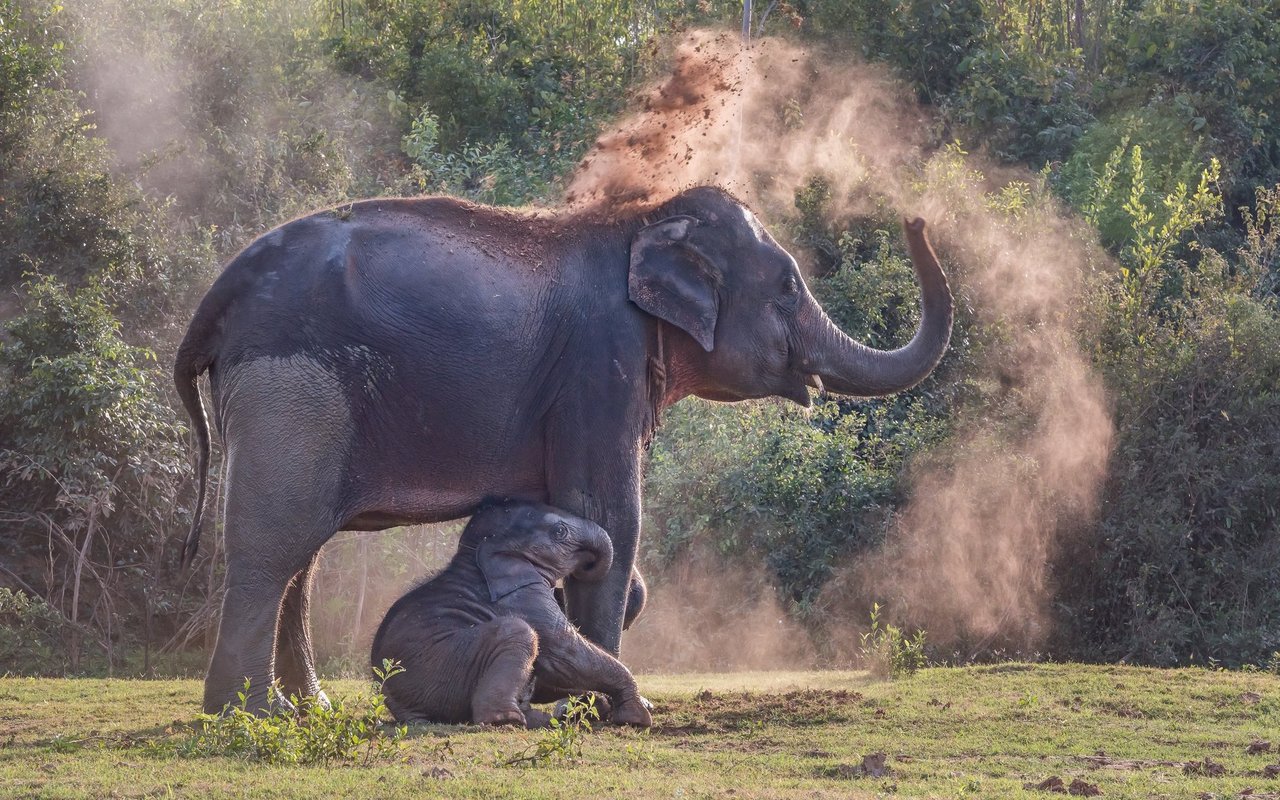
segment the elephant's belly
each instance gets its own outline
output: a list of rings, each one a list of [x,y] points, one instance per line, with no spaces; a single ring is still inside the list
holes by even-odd
[[[545,489],[541,487],[515,487],[482,492],[469,492],[465,493],[432,491],[429,487],[422,487],[413,499],[407,498],[394,502],[380,503],[375,507],[360,511],[341,526],[343,530],[376,531],[398,526],[442,522],[469,516],[485,500],[491,498],[509,498],[537,502],[546,502]]]
[[[546,489],[541,456],[519,459],[513,457],[494,465],[478,457],[459,459],[455,454],[437,460],[424,453],[417,463],[403,464],[398,468],[386,461],[378,469],[358,467],[351,472],[362,485],[352,494],[356,502],[341,527],[348,530],[378,530],[401,525],[441,522],[468,516],[486,499],[506,498],[546,502]]]

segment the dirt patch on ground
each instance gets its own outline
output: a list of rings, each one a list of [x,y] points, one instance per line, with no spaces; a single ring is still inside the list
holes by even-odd
[[[883,751],[863,756],[861,763],[855,764],[844,763],[819,767],[814,773],[819,777],[849,780],[867,777],[874,778],[886,777],[893,774],[893,770],[887,763],[887,756]]]
[[[1038,783],[1030,782],[1024,784],[1024,789],[1077,796],[1097,796],[1102,794],[1097,785],[1088,783],[1078,778],[1073,779],[1070,784],[1066,784],[1059,776],[1052,776]]]
[[[1099,752],[1094,755],[1075,757],[1097,768],[1104,768],[1128,771],[1159,767],[1181,767],[1183,762],[1163,760],[1137,759],[1128,759],[1112,757],[1103,752]]]
[[[800,727],[851,722],[868,718],[875,712],[875,706],[854,690],[798,690],[780,694],[758,694],[750,692],[718,693],[704,691],[691,698],[664,702],[650,734],[656,736],[682,736],[750,730],[764,726]]]

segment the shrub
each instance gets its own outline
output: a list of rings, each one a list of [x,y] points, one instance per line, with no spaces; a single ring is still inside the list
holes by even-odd
[[[927,664],[924,651],[926,634],[922,629],[909,637],[899,628],[891,624],[880,622],[881,606],[875,602],[870,613],[870,630],[860,635],[860,653],[863,668],[869,670],[873,676],[890,679],[910,677]]]
[[[499,766],[537,766],[555,762],[581,758],[585,734],[592,732],[592,723],[600,719],[594,694],[567,698],[561,715],[552,718],[547,729],[538,741],[514,756],[498,760]]]
[[[297,764],[302,765],[344,763],[366,766],[393,758],[400,751],[407,726],[388,726],[383,720],[388,716],[383,691],[386,680],[405,671],[397,664],[385,659],[382,666],[374,670],[378,682],[367,694],[350,701],[335,698],[327,708],[312,697],[289,697],[289,707],[278,707],[269,715],[259,716],[247,710],[248,681],[238,695],[239,705],[226,707],[220,714],[202,714],[197,717],[196,724],[172,745],[172,752],[181,757],[194,758],[231,756],[271,764]]]
[[[5,665],[3,674],[44,674],[54,670],[59,663],[60,634],[64,621],[62,615],[48,605],[42,598],[6,588],[0,588],[0,663]]]
[[[1246,244],[1231,258],[1184,242],[1217,211],[1210,167],[1196,190],[1180,187],[1150,209],[1133,180],[1128,207],[1131,230],[1121,254],[1124,270],[1101,285],[1096,302],[1103,335],[1095,357],[1114,395],[1118,438],[1106,489],[1097,550],[1074,549],[1064,559],[1061,604],[1076,636],[1075,654],[1090,658],[1123,658],[1164,665],[1215,660],[1226,665],[1264,664],[1278,645],[1276,622],[1280,617],[1280,579],[1270,567],[1280,554],[1275,501],[1280,485],[1273,466],[1280,458],[1274,430],[1280,411],[1280,319],[1270,289],[1273,271],[1264,266],[1277,235],[1274,229],[1275,192],[1260,192],[1257,214],[1248,213]]]
[[[143,630],[161,591],[158,584],[168,529],[176,526],[178,478],[185,471],[180,429],[173,411],[154,382],[153,352],[124,343],[101,288],[93,285],[73,294],[53,278],[41,277],[27,284],[27,312],[7,325],[9,340],[0,344],[0,502],[10,534],[0,544],[7,558],[21,563],[39,553],[55,583],[45,587],[46,598],[58,597],[58,606],[68,620],[67,651],[71,671],[80,670],[80,636],[90,628],[98,638],[110,667],[114,657],[114,641],[129,629]]]

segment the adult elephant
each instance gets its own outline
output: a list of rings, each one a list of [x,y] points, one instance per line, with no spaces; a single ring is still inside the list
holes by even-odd
[[[905,229],[921,288],[922,322],[910,343],[894,352],[870,349],[839,332],[808,291],[795,262],[745,206],[720,189],[701,186],[644,209],[533,214],[479,206],[451,198],[372,199],[296,219],[260,237],[233,259],[203,299],[176,356],[175,379],[198,443],[199,497],[184,557],[196,552],[210,441],[196,378],[208,370],[217,427],[225,447],[226,590],[218,638],[205,683],[205,711],[216,712],[250,679],[252,705],[264,707],[273,677],[286,693],[319,694],[308,624],[308,592],[317,553],[334,532],[449,520],[467,515],[486,497],[501,496],[547,503],[594,521],[611,534],[615,555],[611,571],[600,583],[568,582],[568,615],[588,639],[617,655],[640,527],[641,455],[663,409],[690,394],[720,402],[779,395],[807,407],[810,385],[853,396],[880,396],[909,388],[927,376],[946,349],[952,322],[952,295],[919,219]]]

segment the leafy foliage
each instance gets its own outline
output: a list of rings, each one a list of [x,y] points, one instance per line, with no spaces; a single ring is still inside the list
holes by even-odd
[[[192,728],[173,745],[173,752],[180,757],[193,758],[231,756],[272,764],[324,765],[338,763],[367,766],[394,758],[400,751],[407,732],[407,726],[391,726],[383,721],[388,716],[383,689],[388,679],[405,671],[394,662],[385,659],[383,665],[374,669],[378,683],[365,695],[350,701],[334,698],[327,707],[313,697],[289,697],[289,707],[280,706],[269,715],[258,715],[248,710],[249,683],[238,695],[239,705],[226,707],[221,714],[200,714]]]
[[[678,555],[695,538],[709,537],[721,554],[764,558],[777,578],[780,591],[803,609],[812,603],[840,558],[880,542],[887,512],[896,496],[898,475],[909,453],[940,435],[941,425],[918,401],[897,409],[852,410],[832,401],[815,406],[811,414],[777,404],[725,407],[690,401],[670,411],[652,451],[647,478],[650,496],[646,542],[650,558],[660,563]]]
[[[528,766],[532,767],[581,758],[585,735],[591,733],[593,721],[598,721],[600,717],[595,695],[589,695],[567,697],[562,714],[550,718],[549,725],[538,741],[514,756],[499,760],[500,766]]]
[[[22,674],[38,674],[45,671],[57,661],[55,655],[60,643],[59,633],[63,622],[62,616],[38,596],[33,597],[20,590],[16,591],[0,587],[0,663],[6,665],[4,670]]]
[[[1279,453],[1273,427],[1280,410],[1279,318],[1273,292],[1276,190],[1259,190],[1256,213],[1247,213],[1246,244],[1230,259],[1212,250],[1191,251],[1181,244],[1194,228],[1211,220],[1217,208],[1210,182],[1217,167],[1210,165],[1196,191],[1183,188],[1165,197],[1158,212],[1131,194],[1132,244],[1121,253],[1125,269],[1101,288],[1098,303],[1105,327],[1096,358],[1116,394],[1118,440],[1096,554],[1074,553],[1081,560],[1064,597],[1078,630],[1088,630],[1092,646],[1080,651],[1092,657],[1136,659],[1157,664],[1184,663],[1264,664],[1277,645],[1274,622],[1280,615],[1280,585],[1270,565],[1280,551],[1274,498],[1280,487],[1273,466]],[[1179,255],[1198,255],[1195,263],[1182,262]]]
[[[74,295],[48,275],[27,284],[27,312],[8,323],[9,341],[0,343],[0,429],[7,433],[0,454],[0,488],[4,493],[4,520],[14,533],[1,544],[9,558],[31,557],[35,547],[48,553],[48,570],[60,580],[59,604],[70,623],[67,656],[72,670],[80,669],[81,612],[87,607],[110,668],[116,625],[144,627],[159,604],[166,602],[158,582],[167,529],[175,523],[176,495],[185,460],[173,410],[155,384],[152,351],[122,342],[119,322],[109,311],[102,288],[90,285]]]
[[[881,620],[881,606],[876,602],[870,613],[870,626],[868,631],[860,635],[859,646],[863,667],[878,677],[893,679],[911,676],[927,665],[925,654],[926,632],[918,629],[914,635],[908,636],[898,627]]]

